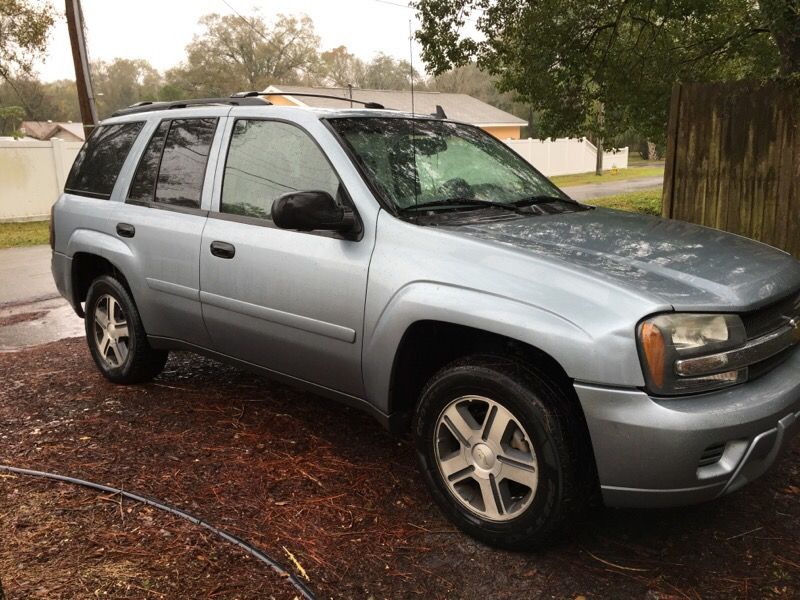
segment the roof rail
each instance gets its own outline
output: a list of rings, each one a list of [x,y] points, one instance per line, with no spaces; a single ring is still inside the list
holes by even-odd
[[[281,96],[304,97],[310,97],[330,99],[359,104],[368,109],[386,109],[383,105],[379,103],[352,99],[348,97],[325,94],[309,93],[277,92],[270,92],[248,91],[246,92],[240,92],[232,95],[231,98],[250,98],[260,96]]]
[[[267,100],[264,100],[249,96],[233,96],[226,98],[216,98],[194,99],[171,101],[147,101],[139,102],[128,107],[115,111],[112,116],[120,116],[162,110],[176,109],[197,106],[239,106],[243,105],[252,106],[263,106],[273,104]]]

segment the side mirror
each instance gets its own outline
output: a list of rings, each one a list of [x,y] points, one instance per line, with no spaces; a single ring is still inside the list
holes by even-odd
[[[283,229],[290,229],[302,231],[324,230],[337,231],[344,233],[351,231],[355,228],[356,222],[353,212],[348,208],[338,205],[331,195],[325,191],[312,190],[308,191],[291,192],[281,196],[274,201],[271,210],[272,219],[276,226]]]

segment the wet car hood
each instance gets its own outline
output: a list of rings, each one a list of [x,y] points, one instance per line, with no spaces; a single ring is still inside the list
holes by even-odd
[[[669,303],[677,310],[753,310],[800,288],[800,263],[787,254],[764,244],[735,235],[684,222],[600,208],[580,212],[498,221],[473,223],[445,228],[452,232],[527,251],[544,259],[561,261],[572,268],[589,272],[598,278],[608,278]]]

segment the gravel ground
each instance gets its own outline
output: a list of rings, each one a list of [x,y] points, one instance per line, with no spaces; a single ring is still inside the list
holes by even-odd
[[[797,598],[800,594],[800,437],[770,473],[737,494],[703,506],[658,511],[600,510],[573,526],[553,548],[535,553],[510,553],[487,548],[458,533],[434,508],[416,472],[412,448],[407,440],[392,438],[368,417],[330,402],[188,353],[174,353],[164,373],[152,384],[131,387],[110,385],[97,373],[82,340],[68,340],[0,356],[0,463],[60,473],[134,491],[169,502],[253,543],[299,574],[302,567],[319,598],[649,598]],[[0,579],[7,598],[294,598],[295,592],[282,577],[201,528],[145,506],[67,485],[0,473]]]

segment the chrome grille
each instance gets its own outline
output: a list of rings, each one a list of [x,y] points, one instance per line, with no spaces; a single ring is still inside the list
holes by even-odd
[[[742,314],[741,317],[744,324],[748,339],[756,338],[775,330],[787,323],[787,316],[795,314],[800,314],[800,293],[794,292],[781,300],[780,300],[761,309],[747,313]]]

